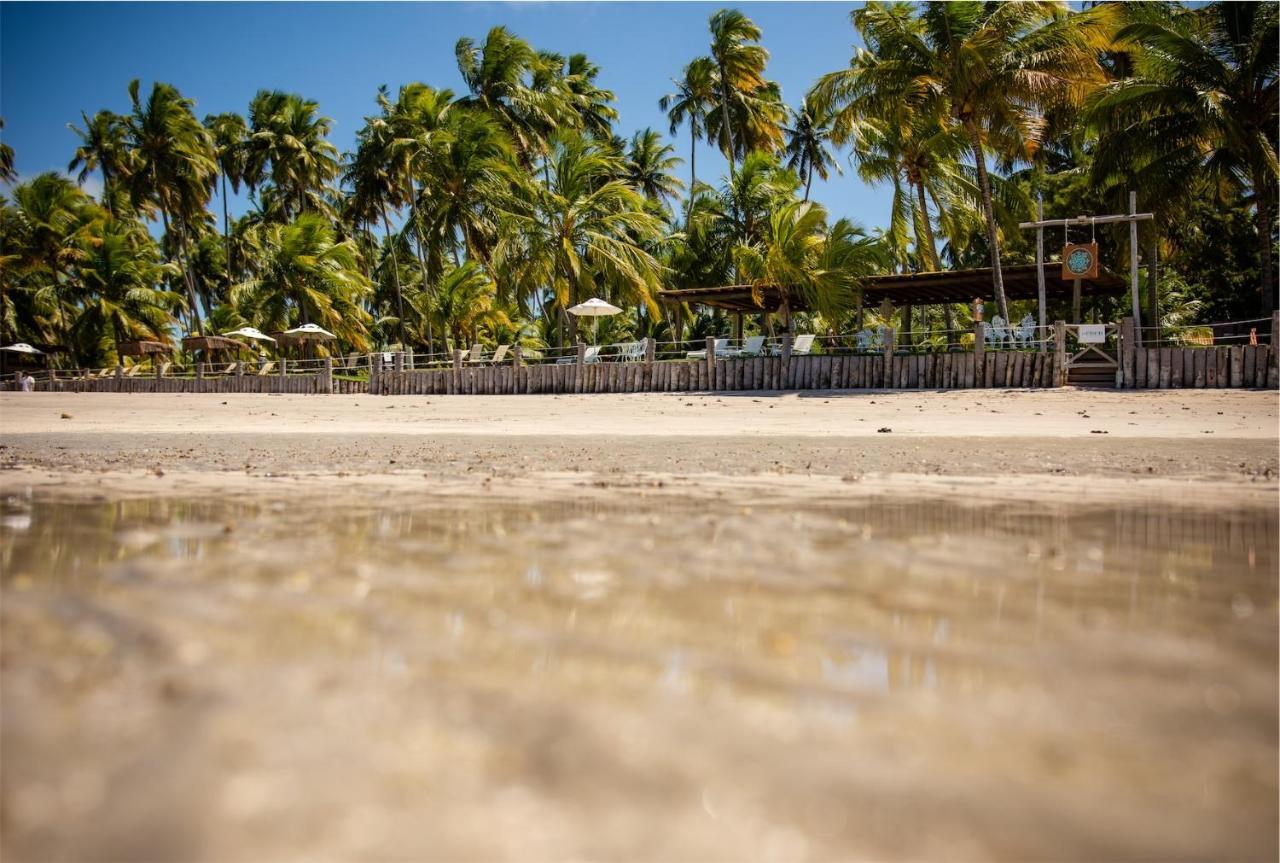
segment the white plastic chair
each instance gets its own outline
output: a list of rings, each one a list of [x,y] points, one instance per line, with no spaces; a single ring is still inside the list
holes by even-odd
[[[714,343],[714,350],[717,357],[727,356],[728,351],[729,339],[725,338],[717,338]],[[691,359],[706,359],[707,353],[705,348],[700,350],[690,351],[686,353],[686,358]]]

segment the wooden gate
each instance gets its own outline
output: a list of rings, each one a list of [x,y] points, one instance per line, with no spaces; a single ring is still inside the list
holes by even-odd
[[[1067,327],[1068,348],[1066,377],[1068,385],[1105,388],[1116,388],[1119,374],[1118,348],[1119,328],[1116,324],[1083,325],[1074,324]],[[1100,327],[1104,336],[1104,342],[1084,342],[1080,340],[1080,331],[1082,326]]]

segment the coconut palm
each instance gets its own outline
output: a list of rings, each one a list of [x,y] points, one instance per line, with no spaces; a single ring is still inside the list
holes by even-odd
[[[80,309],[72,329],[72,336],[82,359],[88,362],[117,358],[120,342],[142,339],[168,341],[168,331],[174,321],[173,312],[182,305],[181,295],[161,288],[167,271],[176,269],[175,265],[161,263],[154,243],[141,226],[116,220],[99,223],[100,228],[80,237],[80,253],[75,268],[75,277],[80,287]]]
[[[203,220],[213,178],[217,172],[216,155],[211,135],[193,114],[194,103],[169,84],[155,82],[145,103],[140,97],[140,81],[134,79],[129,86],[132,111],[125,122],[126,138],[130,148],[128,181],[131,201],[141,212],[159,211],[166,235],[172,233],[188,298],[188,311],[194,331],[203,334],[195,281],[188,262],[188,235]]]
[[[511,327],[511,318],[496,304],[494,283],[487,273],[476,261],[465,261],[462,265],[446,270],[434,291],[420,291],[411,301],[423,320],[430,318],[442,331],[451,335],[453,349],[463,349],[469,342],[477,340],[479,328]]]
[[[673,155],[674,147],[664,143],[659,133],[647,128],[634,133],[626,151],[624,177],[631,185],[649,200],[664,209],[666,201],[677,196],[684,185],[671,173],[681,160]]]
[[[825,209],[814,202],[792,201],[774,210],[768,219],[762,237],[756,242],[738,245],[733,252],[741,276],[752,286],[759,302],[764,288],[778,291],[784,308],[802,304],[831,320],[852,305],[861,278],[873,272],[883,258],[876,243],[867,239],[853,223],[843,219],[828,230]]]
[[[1000,261],[998,227],[987,160],[991,151],[1030,155],[1038,145],[1044,126],[1043,111],[1059,104],[1080,104],[1087,93],[1104,80],[1098,54],[1110,44],[1110,8],[1099,7],[1073,15],[1065,3],[1032,1],[991,5],[968,0],[954,3],[927,2],[917,17],[908,4],[871,2],[851,16],[869,49],[858,52],[847,75],[846,98],[861,104],[863,110],[890,116],[903,102],[924,112],[932,111],[963,132],[975,164],[993,272],[993,288],[1001,316],[1008,318]]]
[[[529,299],[551,304],[559,313],[597,293],[619,304],[644,304],[653,316],[661,316],[654,297],[664,268],[645,246],[662,238],[662,220],[650,212],[642,195],[618,177],[624,171],[620,158],[604,146],[575,135],[554,140],[549,161],[549,185],[527,182],[516,190],[505,214],[495,257],[499,269],[510,278],[504,289],[522,303]]]
[[[679,79],[671,79],[676,88],[674,92],[663,96],[659,101],[659,108],[666,112],[670,125],[670,135],[676,135],[681,125],[687,123],[690,131],[690,162],[689,205],[692,206],[693,190],[697,184],[696,165],[696,141],[706,133],[706,118],[716,99],[717,70],[712,58],[700,57],[686,65]]]
[[[5,182],[12,182],[17,176],[14,163],[15,157],[14,151],[12,147],[6,143],[0,141],[0,181]],[[4,120],[0,116],[0,130],[4,129]]]
[[[710,56],[715,64],[725,150],[731,176],[735,170],[734,105],[765,86],[764,71],[769,56],[767,50],[757,43],[763,33],[757,25],[738,10],[726,9],[714,14],[708,23],[711,35]]]
[[[1088,113],[1101,132],[1093,168],[1094,180],[1113,189],[1141,188],[1150,199],[1171,203],[1199,193],[1191,178],[1204,179],[1216,194],[1245,191],[1254,203],[1262,261],[1259,288],[1263,311],[1273,308],[1274,205],[1277,195],[1277,72],[1280,38],[1276,5],[1216,2],[1201,9],[1159,6],[1129,10],[1129,19],[1117,32],[1117,40],[1133,48],[1134,76],[1109,85],[1091,100]]]
[[[221,193],[223,212],[223,233],[226,245],[226,278],[229,287],[234,266],[231,247],[231,229],[230,225],[228,185],[238,194],[246,172],[248,128],[244,118],[235,111],[206,116],[204,123],[209,130],[215,145],[221,183]]]
[[[257,93],[249,107],[249,134],[245,147],[243,166],[243,178],[252,190],[269,178],[278,195],[281,220],[287,222],[293,215],[311,210],[333,216],[326,200],[327,187],[339,174],[338,151],[327,139],[332,123],[330,118],[319,115],[319,104],[297,94],[264,90]]]
[[[82,186],[93,171],[100,171],[103,179],[102,202],[109,212],[115,214],[116,179],[128,174],[127,160],[129,156],[124,118],[103,109],[91,117],[82,112],[83,129],[71,124],[67,126],[81,139],[68,168],[68,172],[79,170],[77,180]]]
[[[833,113],[810,96],[806,96],[799,110],[794,114],[793,126],[782,129],[786,136],[785,153],[787,160],[786,164],[803,179],[805,191],[804,200],[808,200],[814,173],[826,181],[833,167],[837,173],[842,173],[831,147]]]
[[[233,286],[230,301],[245,317],[267,330],[283,330],[299,323],[315,323],[334,333],[350,348],[361,352],[369,349],[368,326],[372,319],[362,305],[372,289],[361,271],[358,252],[352,240],[338,241],[330,223],[319,213],[304,212],[287,225],[269,223],[258,226],[257,247],[257,274]]]

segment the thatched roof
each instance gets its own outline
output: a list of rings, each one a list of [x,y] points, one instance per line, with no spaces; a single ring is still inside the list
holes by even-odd
[[[184,338],[182,343],[184,351],[205,350],[253,350],[247,344],[233,339],[220,336],[190,336]]]
[[[138,356],[167,353],[172,353],[174,348],[167,343],[156,341],[143,340],[131,342],[123,342],[117,345],[117,353],[122,356]]]
[[[990,300],[993,295],[991,268],[876,276],[868,278],[864,282],[863,304],[874,309],[887,299],[894,306],[948,303],[968,303],[978,297]],[[750,284],[660,291],[659,299],[666,302],[684,302],[746,313],[777,312],[781,305],[781,293],[775,288],[765,287],[760,290],[760,301],[756,302]],[[1037,299],[1038,291],[1035,264],[1004,266],[1002,272],[1006,295],[1009,300]],[[1126,289],[1126,281],[1112,273],[1103,270],[1096,278],[1082,280],[1082,295],[1118,295]],[[1061,279],[1061,265],[1055,262],[1044,264],[1046,299],[1071,298],[1072,282]],[[794,294],[791,299],[791,311],[807,311],[802,300]]]

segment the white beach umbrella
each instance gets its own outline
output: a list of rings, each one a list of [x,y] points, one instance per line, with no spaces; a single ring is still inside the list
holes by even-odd
[[[315,324],[310,323],[285,331],[283,334],[301,339],[337,339],[333,333],[327,331]]]
[[[14,343],[16,344],[0,347],[0,350],[31,355],[42,355],[44,352],[26,343]]]
[[[586,301],[568,309],[569,313],[576,316],[593,318],[593,341],[598,342],[598,317],[615,315],[621,313],[621,309],[597,298],[592,298]]]
[[[223,334],[224,336],[229,337],[239,336],[245,338],[255,340],[265,341],[275,343],[275,339],[263,333],[256,328],[246,326]]]

